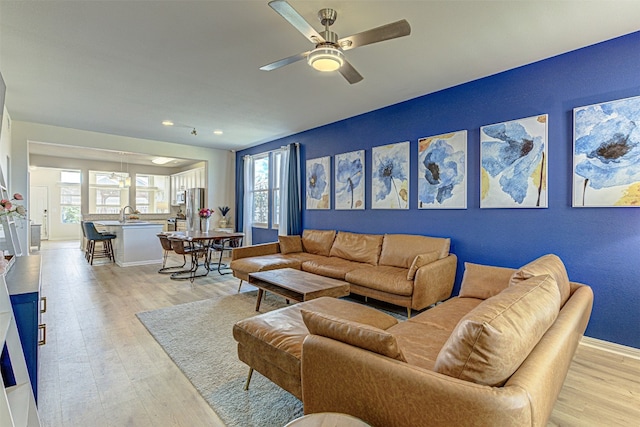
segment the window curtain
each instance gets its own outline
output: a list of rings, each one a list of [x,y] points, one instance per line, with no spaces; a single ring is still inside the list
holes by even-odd
[[[244,234],[243,243],[246,246],[250,246],[252,243],[253,195],[253,187],[254,183],[253,178],[253,157],[248,155],[243,157],[244,169],[244,185],[243,208],[243,230]]]
[[[280,181],[281,185],[280,206],[279,235],[298,235],[302,234],[301,219],[300,190],[300,175],[299,144],[295,143],[281,148],[281,160]]]

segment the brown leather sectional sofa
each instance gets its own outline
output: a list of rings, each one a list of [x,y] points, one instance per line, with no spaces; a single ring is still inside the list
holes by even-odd
[[[546,255],[517,270],[495,267],[466,264],[462,287],[459,295],[406,321],[387,326],[389,320],[363,316],[361,321],[356,322],[327,310],[307,310],[299,304],[300,316],[310,333],[303,341],[301,356],[302,399],[305,413],[336,412],[351,414],[375,426],[545,426],[561,389],[576,348],[587,326],[593,302],[591,287],[569,281],[562,261],[554,255]]]
[[[304,230],[303,236],[280,236],[279,242],[270,243],[233,249],[231,266],[235,277],[248,282],[249,273],[284,268],[293,268],[349,282],[351,293],[406,307],[410,316],[411,309],[421,310],[437,302],[448,298],[451,294],[455,278],[457,259],[455,255],[449,253],[451,239],[402,234],[366,234],[329,230]]]

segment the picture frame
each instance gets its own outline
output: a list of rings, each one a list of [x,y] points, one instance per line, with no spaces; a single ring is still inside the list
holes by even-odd
[[[548,114],[543,114],[480,127],[481,176],[480,181],[480,208],[548,208],[547,171],[548,157],[547,153],[548,127]]]
[[[467,130],[463,130],[418,139],[418,209],[467,209]]]
[[[336,154],[334,159],[335,175],[335,210],[365,210],[365,150],[359,150],[346,153]]]
[[[627,98],[574,108],[573,163],[573,184],[572,207],[640,207],[640,96]]]
[[[410,143],[407,141],[372,148],[371,199],[371,205],[372,209],[409,209],[409,181],[410,172],[409,168],[410,152]]]
[[[306,161],[306,208],[310,210],[319,209],[327,210],[331,208],[331,202],[330,197],[331,189],[330,156],[312,159]]]

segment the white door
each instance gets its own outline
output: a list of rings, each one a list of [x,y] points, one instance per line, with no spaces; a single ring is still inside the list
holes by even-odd
[[[48,206],[48,188],[45,186],[35,186],[30,187],[29,218],[35,224],[41,224],[41,239],[44,240],[48,239],[49,235]]]

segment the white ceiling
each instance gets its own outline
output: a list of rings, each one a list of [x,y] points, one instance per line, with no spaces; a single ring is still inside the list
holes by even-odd
[[[353,116],[602,41],[640,29],[640,1],[391,1],[289,0],[295,9],[320,31],[316,13],[323,7],[336,8],[339,17],[332,29],[342,37],[405,18],[411,23],[412,35],[348,51],[346,57],[365,79],[351,86],[338,74],[319,74],[302,61],[271,72],[259,71],[261,65],[310,49],[312,45],[269,7],[265,1],[0,1],[0,69],[7,85],[6,103],[11,119],[182,144],[237,150]],[[160,122],[169,118],[181,126],[163,127]],[[213,129],[223,129],[224,135],[214,136]],[[189,134],[196,127],[198,136]]]

